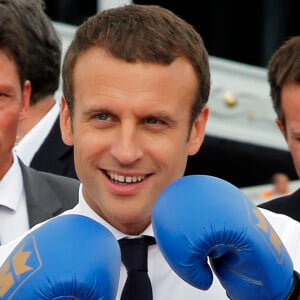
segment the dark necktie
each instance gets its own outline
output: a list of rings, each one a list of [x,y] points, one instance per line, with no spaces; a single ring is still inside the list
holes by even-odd
[[[121,295],[121,300],[153,300],[151,283],[148,274],[147,260],[148,254],[148,246],[154,244],[155,244],[155,239],[150,236],[142,236],[144,237],[129,239],[131,238],[126,238],[119,240],[120,247],[121,249],[122,261],[125,266],[127,270],[127,279]]]

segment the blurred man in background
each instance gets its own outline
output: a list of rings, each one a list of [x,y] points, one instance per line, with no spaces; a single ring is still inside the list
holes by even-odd
[[[77,178],[74,166],[73,151],[73,147],[65,145],[62,140],[59,123],[59,101],[53,97],[59,86],[60,77],[61,59],[62,52],[60,39],[51,21],[44,11],[44,3],[39,0],[0,0],[1,5],[5,5],[14,13],[21,25],[25,30],[25,36],[28,42],[28,50],[27,61],[28,67],[26,77],[31,82],[32,90],[30,100],[30,105],[21,125],[19,125],[15,150],[17,154],[25,164],[39,170],[70,177]]]
[[[268,67],[268,78],[270,86],[270,93],[272,100],[274,109],[277,115],[276,123],[286,141],[292,156],[295,168],[299,177],[300,177],[300,96],[300,36],[295,36],[286,41],[273,55],[270,60]],[[262,204],[259,206],[275,212],[285,214],[299,221],[300,221],[300,188],[292,194],[275,199]]]

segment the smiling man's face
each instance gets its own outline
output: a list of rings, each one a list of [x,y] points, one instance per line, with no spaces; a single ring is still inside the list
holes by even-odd
[[[190,116],[198,85],[195,73],[190,63],[185,58],[178,58],[170,65],[137,62],[129,63],[115,58],[96,47],[88,50],[79,57],[76,63],[73,76],[74,90],[74,112],[72,118],[63,98],[62,104],[61,122],[64,142],[74,145],[75,164],[78,176],[83,184],[83,194],[90,206],[107,221],[122,232],[129,234],[138,234],[150,224],[152,208],[158,196],[167,185],[184,173],[188,156],[197,153],[203,140],[208,113],[208,107],[204,108],[190,129]]]

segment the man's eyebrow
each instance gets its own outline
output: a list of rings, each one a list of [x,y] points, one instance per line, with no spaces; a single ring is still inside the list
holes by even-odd
[[[90,107],[83,111],[84,116],[85,115],[89,115],[99,113],[105,113],[112,114],[112,112],[108,109],[100,106],[96,106],[94,107]]]
[[[1,90],[5,90],[7,92],[13,92],[15,91],[15,87],[12,85],[7,83],[7,84],[0,83],[0,88]]]
[[[294,129],[290,129],[292,130],[290,131],[293,136],[300,136],[300,128],[295,130]]]

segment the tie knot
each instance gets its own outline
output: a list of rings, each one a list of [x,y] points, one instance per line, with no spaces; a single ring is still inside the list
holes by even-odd
[[[135,272],[133,271],[142,272],[147,272],[148,270],[147,266],[148,246],[154,244],[155,244],[155,239],[150,236],[144,236],[137,238],[124,238],[118,241],[121,249],[122,262],[123,262],[128,272]]]

